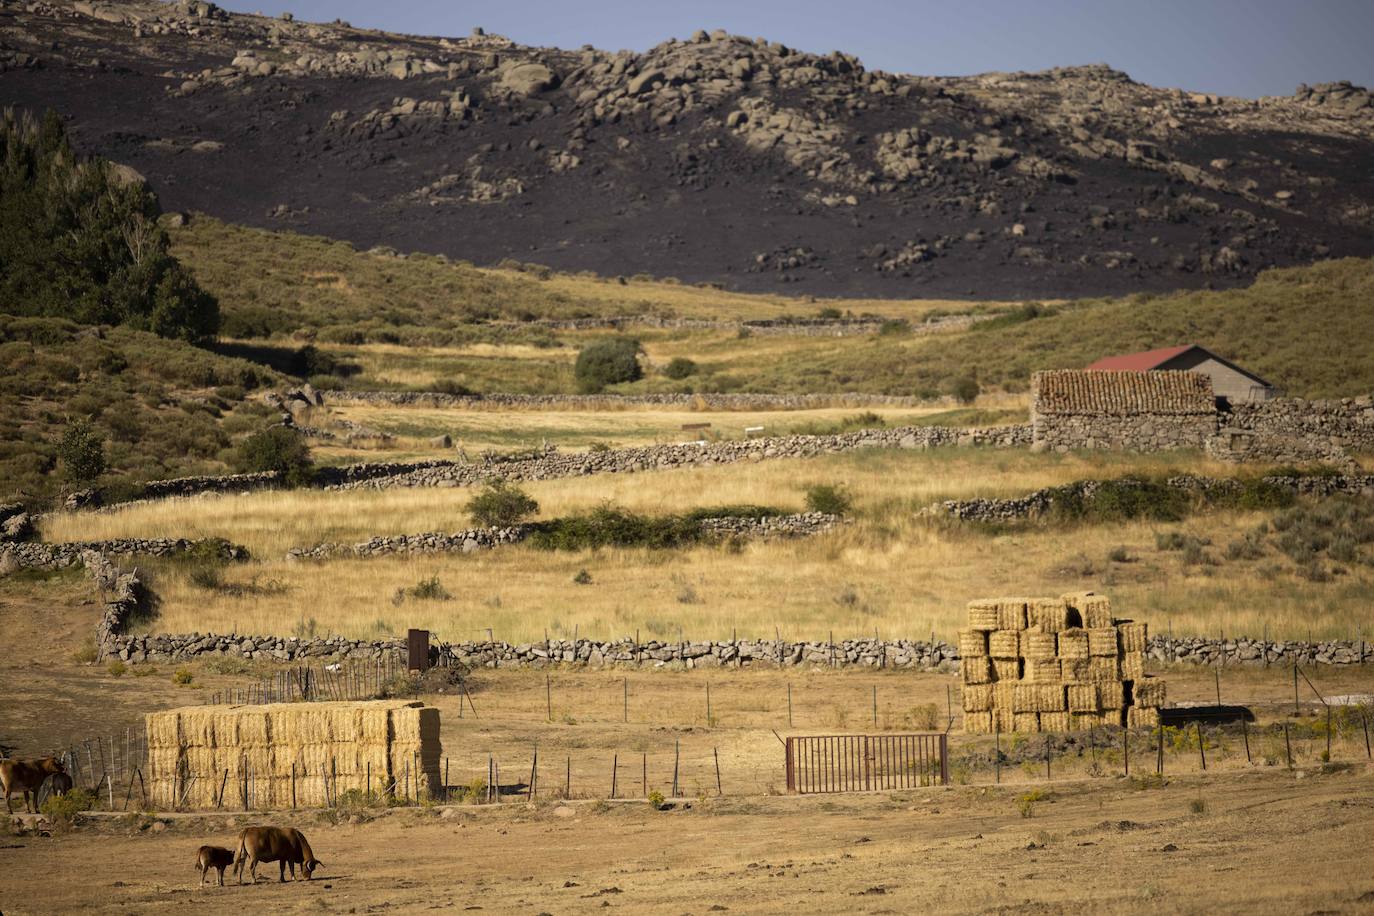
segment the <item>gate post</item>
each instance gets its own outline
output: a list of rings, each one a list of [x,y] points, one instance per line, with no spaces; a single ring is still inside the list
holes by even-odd
[[[941,775],[941,785],[949,785],[948,766],[948,735],[942,732],[939,737],[939,744]]]
[[[872,753],[871,740],[870,736],[865,735],[863,738],[864,782],[865,791],[871,790],[871,771]]]
[[[785,740],[785,766],[787,790],[790,794],[796,791],[796,784],[794,768],[794,738],[790,737]]]

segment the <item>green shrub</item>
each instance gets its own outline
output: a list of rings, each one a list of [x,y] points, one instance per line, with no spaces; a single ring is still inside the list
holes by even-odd
[[[126,664],[122,660],[116,659],[108,663],[107,670],[112,677],[120,677],[124,675],[128,669]]]
[[[194,680],[194,674],[189,668],[181,667],[176,670],[172,676],[172,682],[180,686],[188,686],[192,684]]]
[[[638,357],[641,347],[639,341],[632,338],[616,337],[600,340],[588,345],[580,351],[574,367],[574,375],[579,388],[583,393],[595,393],[610,385],[635,381],[643,376]]]
[[[293,430],[278,425],[249,436],[240,443],[233,456],[232,464],[236,471],[243,473],[276,471],[280,473],[284,482],[291,486],[302,486],[308,484],[313,476],[313,468],[309,450],[302,436]]]
[[[971,376],[965,375],[954,380],[950,386],[950,393],[962,404],[972,404],[977,398],[981,392],[981,387],[977,379]]]
[[[844,487],[836,485],[824,484],[814,484],[807,487],[805,497],[807,511],[838,515],[848,514],[852,507],[852,498]]]
[[[80,664],[92,664],[98,659],[99,655],[96,645],[93,639],[89,639],[72,652],[72,660]]]
[[[653,790],[649,792],[647,800],[649,804],[654,810],[659,811],[663,810],[667,804],[664,796],[660,790]]]
[[[40,810],[53,826],[60,829],[69,829],[73,824],[77,815],[84,811],[93,810],[98,804],[97,796],[82,788],[75,787],[60,796],[51,796],[45,799]]]
[[[584,585],[590,584],[593,582],[593,578],[587,569],[581,568],[574,576],[572,580],[575,584]]]
[[[675,357],[668,363],[663,372],[666,377],[675,380],[681,380],[694,375],[697,371],[697,365],[693,360],[683,357]]]
[[[878,336],[885,337],[904,336],[910,334],[911,328],[909,321],[905,319],[891,319],[883,321],[879,326],[878,331]]]
[[[437,575],[428,579],[420,580],[417,584],[406,591],[411,597],[424,600],[449,600],[452,596],[442,585]]]
[[[1131,562],[1132,558],[1127,547],[1123,545],[1114,548],[1109,552],[1108,557],[1111,562],[1120,563],[1126,563]]]
[[[1023,818],[1029,818],[1033,817],[1035,805],[1047,797],[1045,791],[1040,789],[1034,789],[1017,797],[1016,802],[1016,806],[1018,811]]]
[[[702,538],[700,521],[677,515],[653,517],[638,514],[607,503],[588,511],[533,525],[530,540],[532,546],[549,550],[581,550],[602,547],[644,547],[658,549],[677,547],[693,543]]]
[[[76,156],[70,145],[60,116],[50,111],[39,121],[30,114],[6,111],[0,121],[0,217],[0,302],[19,314],[67,317],[84,324],[121,324],[196,343],[208,341],[218,332],[219,306],[168,252],[169,238],[156,221],[160,211],[154,194],[139,175],[102,159]]]
[[[539,512],[538,502],[515,485],[500,478],[488,483],[483,490],[469,500],[466,510],[475,524],[485,527],[512,527],[520,524]]]
[[[106,463],[103,440],[94,430],[87,419],[79,418],[68,424],[57,446],[57,456],[62,475],[68,481],[75,484],[87,484],[96,480],[106,470]]]

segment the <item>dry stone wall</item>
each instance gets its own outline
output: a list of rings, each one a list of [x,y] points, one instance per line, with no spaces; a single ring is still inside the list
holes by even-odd
[[[830,407],[868,407],[872,406],[911,407],[929,405],[929,400],[911,396],[877,395],[858,393],[816,394],[684,393],[664,393],[633,395],[594,394],[580,395],[500,394],[460,395],[437,392],[400,391],[353,391],[342,390],[328,392],[327,402],[407,406],[416,405],[462,409],[496,408],[592,410],[619,409],[629,407],[670,407],[730,411],[764,410],[769,411],[803,410]]]
[[[222,559],[235,560],[246,558],[246,549],[215,539],[126,538],[89,542],[39,543],[35,542],[0,542],[0,561],[7,561],[21,568],[60,569],[84,562],[88,555],[123,555],[168,556],[192,550],[203,544],[212,544]]]
[[[554,453],[537,458],[487,465],[448,463],[388,476],[381,476],[331,485],[332,489],[407,487],[445,487],[468,486],[499,477],[508,480],[538,480],[608,473],[624,473],[782,458],[802,458],[872,447],[913,448],[964,445],[1012,447],[1028,445],[1031,431],[1025,425],[982,428],[903,427],[825,436],[788,436],[698,444],[674,444],[612,449],[600,452]]]

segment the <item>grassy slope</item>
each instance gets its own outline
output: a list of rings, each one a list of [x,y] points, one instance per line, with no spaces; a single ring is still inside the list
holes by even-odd
[[[236,436],[263,425],[266,409],[243,399],[252,388],[282,382],[274,372],[244,360],[224,357],[175,341],[124,328],[86,328],[58,319],[0,317],[0,481],[4,482],[0,496],[50,497],[64,485],[54,472],[56,445],[69,418],[88,416],[105,439],[110,475],[102,482],[117,491],[139,480],[202,472],[224,472],[223,455]]]

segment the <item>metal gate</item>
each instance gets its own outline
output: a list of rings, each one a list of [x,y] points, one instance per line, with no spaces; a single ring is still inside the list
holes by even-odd
[[[812,736],[786,738],[786,774],[788,791],[801,794],[900,789],[948,784],[947,735],[934,733],[917,734]]]

